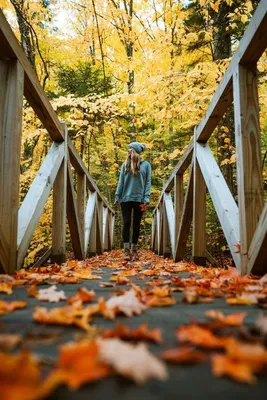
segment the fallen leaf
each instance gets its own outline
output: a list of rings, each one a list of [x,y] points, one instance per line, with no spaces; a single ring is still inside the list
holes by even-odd
[[[258,297],[254,294],[243,294],[240,296],[238,296],[234,298],[227,298],[226,300],[227,304],[236,305],[248,305],[257,304],[258,302]]]
[[[162,343],[161,330],[158,328],[154,328],[152,329],[147,326],[149,325],[145,323],[141,324],[138,328],[132,330],[131,331],[129,327],[121,323],[119,321],[114,329],[112,329],[104,331],[103,336],[105,338],[113,338],[117,337],[122,339],[131,340],[146,340],[158,343]]]
[[[164,351],[161,355],[163,359],[173,363],[184,364],[193,364],[201,362],[207,358],[207,354],[201,351],[199,351],[189,347],[181,347],[177,348]]]
[[[9,282],[3,282],[1,283],[0,284],[0,292],[6,293],[7,294],[11,294],[13,291],[12,286],[13,288],[13,284]]]
[[[79,288],[77,294],[68,298],[67,304],[71,304],[77,301],[81,301],[82,303],[91,302],[95,297],[95,291],[93,290],[88,291],[86,288]]]
[[[235,361],[225,355],[216,354],[212,356],[212,371],[214,375],[218,377],[226,375],[233,379],[237,381],[251,384],[256,382],[253,370],[249,364]]]
[[[146,305],[140,302],[136,295],[136,293],[132,288],[129,292],[128,290],[124,295],[111,297],[108,301],[105,302],[106,309],[106,313],[104,316],[111,318],[112,315],[114,315],[114,318],[117,312],[121,312],[127,316],[130,317],[136,314],[136,315],[140,315],[147,307]]]
[[[230,314],[226,316],[219,310],[209,310],[205,312],[205,315],[209,318],[215,320],[217,320],[227,325],[239,326],[242,325],[244,319],[247,313],[243,312],[231,314]]]
[[[256,326],[260,331],[262,334],[267,335],[267,314],[262,312],[261,313],[260,312],[256,321]]]
[[[104,362],[100,360],[99,353],[99,345],[94,342],[85,342],[84,341],[77,343],[72,342],[63,345],[60,349],[58,362],[56,368],[47,379],[52,382],[57,382],[57,385],[63,383],[73,390],[77,389],[84,383],[95,381],[112,374],[111,369]]]
[[[41,301],[58,302],[61,300],[65,300],[66,298],[64,291],[57,291],[57,287],[54,285],[46,289],[40,289],[38,292],[37,298]]]
[[[9,302],[0,300],[0,315],[3,315],[11,312],[15,310],[16,309],[20,309],[26,307],[26,305],[27,303],[23,301],[15,301]]]
[[[21,335],[17,334],[7,334],[1,333],[0,336],[0,350],[3,351],[10,351],[14,349],[18,346],[21,341],[22,338]]]
[[[180,327],[176,331],[176,335],[178,339],[181,343],[190,343],[202,347],[211,349],[224,348],[225,346],[225,338],[221,338],[217,337],[209,330],[205,328],[195,325],[189,325]]]
[[[99,275],[93,275],[92,276],[91,271],[77,271],[79,272],[74,272],[74,275],[76,278],[90,280],[96,280],[101,279],[103,278]]]
[[[172,305],[176,303],[176,301],[174,298],[168,297],[162,297],[152,296],[147,298],[147,304],[150,306],[167,306]]]
[[[125,343],[118,339],[98,339],[99,349],[99,358],[113,368],[116,372],[133,380],[138,384],[143,384],[152,377],[160,380],[166,380],[168,376],[167,369],[164,363],[149,352],[146,346],[142,343],[135,345]]]

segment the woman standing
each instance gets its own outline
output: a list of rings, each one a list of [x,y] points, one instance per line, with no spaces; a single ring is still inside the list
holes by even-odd
[[[132,142],[128,147],[128,152],[126,160],[122,165],[115,195],[115,203],[117,206],[121,206],[123,221],[123,235],[124,255],[125,261],[138,260],[137,246],[142,215],[146,208],[146,206],[150,201],[151,179],[151,166],[149,162],[142,159],[140,155],[145,149],[145,144],[137,142]],[[130,234],[132,211],[133,213],[132,239],[130,247]]]

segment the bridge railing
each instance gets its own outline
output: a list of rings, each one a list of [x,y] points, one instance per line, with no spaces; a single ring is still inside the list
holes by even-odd
[[[267,46],[267,0],[262,0],[259,5],[234,55],[228,68],[213,97],[205,116],[194,131],[194,137],[163,188],[159,201],[153,213],[152,230],[152,249],[160,254],[171,254],[176,261],[182,259],[185,253],[191,222],[193,226],[193,232],[192,255],[195,262],[200,265],[205,265],[206,259],[211,257],[206,250],[206,187],[208,190],[236,266],[241,274],[252,272],[258,274],[267,273],[267,203],[264,204],[264,197],[263,180],[261,168],[261,146],[257,78],[257,62]],[[207,142],[223,116],[227,109],[233,102],[234,107],[237,168],[238,206],[234,199]],[[184,173],[190,167],[187,189],[184,196],[183,181]],[[171,190],[174,190],[174,203],[173,205]]]
[[[22,266],[33,234],[52,188],[53,196],[52,246],[39,261],[40,263],[51,257],[54,262],[63,262],[65,258],[66,238],[66,216],[67,216],[74,254],[77,259],[85,258],[87,251],[100,254],[105,250],[110,250],[112,246],[115,214],[102,195],[68,136],[67,127],[59,121],[26,57],[3,14],[0,9],[0,266],[6,273],[12,273]],[[19,208],[20,163],[23,95],[24,95],[48,132],[53,142],[23,202]],[[77,192],[75,192],[71,164],[76,174],[77,184]]]

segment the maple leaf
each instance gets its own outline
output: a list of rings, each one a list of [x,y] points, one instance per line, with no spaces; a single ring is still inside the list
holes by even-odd
[[[3,315],[13,311],[16,309],[20,309],[25,307],[27,303],[23,301],[16,301],[8,302],[0,300],[0,315]]]
[[[190,325],[186,326],[182,326],[176,330],[176,335],[178,339],[181,343],[190,343],[201,347],[213,349],[220,348],[224,348],[227,340],[227,338],[220,338],[216,336],[209,330],[199,326],[195,325]]]
[[[11,355],[4,353],[0,353],[0,399],[17,400],[30,400],[44,398],[50,393],[54,386],[49,384],[45,386],[42,385],[41,375],[39,365],[35,358],[27,352],[23,352],[19,354]]]
[[[221,311],[217,310],[209,310],[205,312],[205,315],[209,318],[220,321],[221,322],[227,325],[239,326],[242,325],[244,319],[246,315],[246,313],[244,312],[236,313],[225,316]]]
[[[134,314],[139,315],[147,308],[147,306],[140,302],[136,295],[136,293],[132,288],[131,290],[125,293],[124,295],[111,297],[108,301],[105,302],[106,310],[107,312],[105,316],[109,316],[114,315],[115,317],[116,312],[121,312],[127,316],[130,317],[134,315]]]
[[[21,335],[17,334],[2,334],[1,332],[0,337],[0,350],[10,351],[17,347],[19,343],[20,343],[22,338]]]
[[[173,363],[184,364],[194,364],[202,361],[206,359],[207,358],[207,354],[201,351],[195,350],[194,348],[186,347],[181,347],[177,348],[164,351],[161,355],[163,359]]]
[[[143,204],[140,204],[140,207],[141,211],[145,212],[147,208],[147,206],[144,202]]]
[[[99,311],[99,304],[90,307],[84,308],[82,307],[81,303],[76,302],[73,305],[60,308],[53,308],[49,310],[43,307],[37,307],[33,315],[33,318],[36,322],[49,324],[70,325],[76,325],[82,329],[87,330],[90,328],[88,322],[91,316]]]
[[[176,301],[174,298],[168,297],[158,297],[153,295],[153,296],[147,298],[147,304],[150,306],[167,306],[172,305],[176,303]]]
[[[126,326],[123,324],[118,322],[115,328],[104,332],[103,335],[104,338],[111,338],[118,337],[122,339],[130,340],[134,339],[135,340],[147,340],[152,341],[158,343],[162,343],[161,331],[159,328],[149,329],[148,324],[145,323],[140,325],[139,327],[133,330],[131,330]]]
[[[71,342],[61,346],[58,360],[56,368],[49,377],[48,380],[57,384],[64,383],[70,388],[74,390],[78,389],[83,384],[87,382],[92,382],[112,374],[111,369],[103,362],[99,358],[99,346],[94,342],[82,341],[78,343]]]
[[[237,254],[241,253],[241,250],[240,243],[235,244],[232,246],[235,246],[237,249],[237,251],[235,251],[235,254]]]
[[[98,339],[99,349],[99,358],[110,366],[120,374],[133,380],[138,384],[143,384],[151,378],[154,378],[162,380],[166,380],[168,376],[167,369],[163,362],[156,358],[153,354],[149,352],[146,346],[142,343],[135,346],[131,344],[127,344],[118,339]]]
[[[254,383],[256,382],[253,372],[253,368],[248,364],[243,362],[239,362],[235,361],[225,355],[217,354],[212,356],[212,371],[214,375],[218,377],[226,375],[239,382]]]
[[[88,291],[86,288],[79,288],[77,294],[68,298],[67,304],[71,304],[77,301],[81,301],[82,303],[91,302],[95,297],[95,291],[93,290]]]
[[[248,305],[257,304],[258,302],[258,296],[254,294],[245,294],[245,293],[240,296],[238,296],[234,298],[227,298],[226,300],[227,304],[236,305],[240,305],[238,304],[244,305]]]
[[[3,282],[1,283],[0,284],[0,292],[3,292],[7,294],[10,294],[14,291],[12,290],[13,284],[9,282]]]
[[[57,291],[57,287],[54,285],[46,289],[40,289],[38,292],[37,298],[41,301],[58,302],[61,300],[65,300],[66,298],[64,291]]]
[[[74,272],[74,276],[81,279],[92,280],[96,280],[101,279],[103,278],[99,275],[93,275],[92,276],[91,271],[87,271],[81,270],[82,271]]]

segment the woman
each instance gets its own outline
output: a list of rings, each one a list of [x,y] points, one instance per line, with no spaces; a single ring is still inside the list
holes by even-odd
[[[132,142],[128,147],[128,152],[126,160],[122,165],[119,180],[115,194],[115,203],[117,206],[121,206],[123,221],[123,235],[124,255],[125,261],[138,260],[137,246],[142,215],[145,210],[146,206],[150,201],[151,179],[151,167],[150,163],[142,159],[140,155],[145,149],[145,144],[137,142]],[[130,232],[132,211],[133,213],[133,224],[132,241],[130,247]]]

